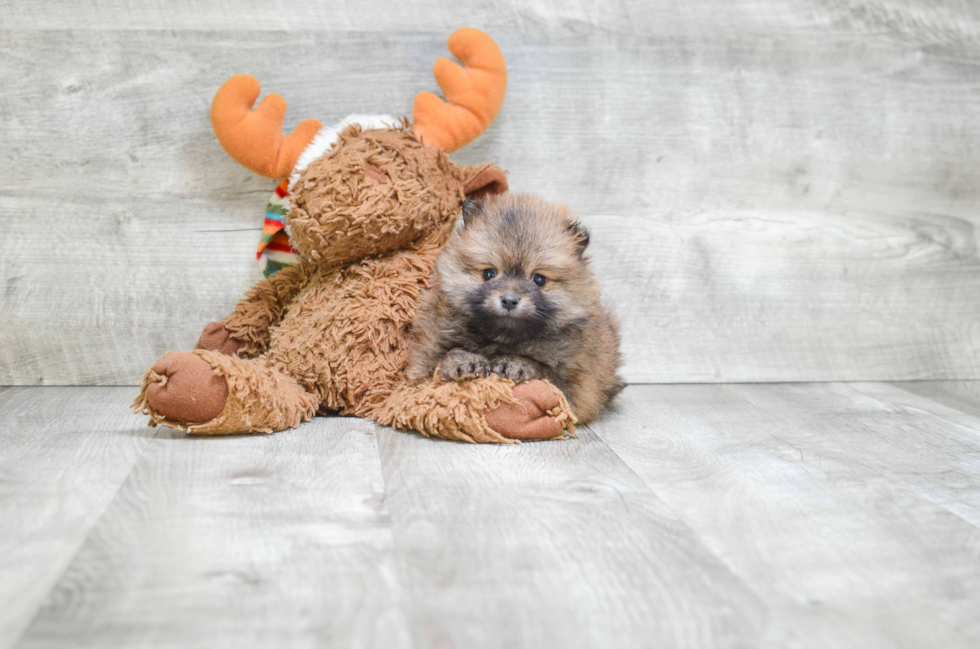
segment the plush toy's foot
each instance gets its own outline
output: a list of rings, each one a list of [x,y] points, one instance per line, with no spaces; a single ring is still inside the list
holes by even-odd
[[[204,423],[218,416],[224,408],[228,397],[227,383],[224,377],[216,374],[211,364],[201,356],[191,353],[173,353],[164,356],[158,360],[151,370],[155,375],[147,386],[147,402],[151,409],[168,420],[190,423]]]
[[[197,349],[201,349],[214,351],[231,356],[235,356],[244,357],[242,351],[245,345],[241,342],[232,338],[230,334],[223,323],[219,322],[210,322],[204,329],[195,347]]]
[[[197,349],[191,352],[168,353],[146,372],[140,394],[133,403],[133,410],[150,415],[150,425],[161,424],[196,434],[230,434],[256,432],[272,432],[294,427],[313,416],[319,404],[319,396],[305,390],[295,379],[266,364],[262,359],[248,360],[211,351]]]
[[[486,421],[492,429],[506,438],[520,440],[543,440],[564,437],[565,421],[561,416],[562,400],[556,389],[539,379],[515,385],[513,392],[516,403],[503,402],[494,409],[485,413]]]
[[[418,431],[424,435],[477,443],[516,443],[521,440],[562,439],[575,432],[574,425],[575,419],[564,396],[556,387],[546,381],[536,380],[516,385],[498,375],[474,380],[443,382],[438,380],[407,382],[388,397],[380,406],[359,414],[370,416],[385,425]]]

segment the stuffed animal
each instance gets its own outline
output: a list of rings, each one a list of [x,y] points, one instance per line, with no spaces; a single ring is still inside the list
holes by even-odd
[[[537,380],[516,385],[498,377],[459,382],[440,382],[437,377],[413,382],[404,378],[411,321],[420,295],[428,286],[433,262],[449,238],[464,200],[507,191],[505,173],[492,164],[458,166],[446,155],[475,139],[496,116],[505,94],[507,74],[503,56],[493,39],[476,29],[464,28],[451,35],[447,47],[464,65],[438,58],[433,71],[447,102],[426,91],[415,96],[412,121],[384,116],[351,116],[332,128],[304,119],[288,137],[281,132],[286,103],[273,93],[252,109],[261,87],[248,75],[233,76],[216,92],[210,116],[218,141],[233,158],[252,171],[271,178],[288,179],[280,188],[289,192],[288,222],[292,246],[301,258],[255,285],[225,319],[206,326],[194,351],[164,354],[146,373],[133,409],[150,416],[150,425],[161,424],[198,434],[272,432],[294,427],[321,411],[371,418],[383,424],[445,438],[478,442],[560,438],[573,431],[574,418],[563,395],[552,384]]]

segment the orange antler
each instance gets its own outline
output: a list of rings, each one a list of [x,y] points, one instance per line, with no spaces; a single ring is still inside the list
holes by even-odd
[[[465,66],[465,68],[445,58],[439,58],[434,65],[434,75],[448,102],[444,102],[431,92],[423,91],[416,96],[413,107],[414,128],[426,144],[450,152],[465,146],[483,132],[495,118],[503,102],[507,83],[507,69],[502,53],[492,38],[478,29],[462,28],[453,33],[448,40],[448,48]]]
[[[290,175],[300,155],[322,126],[317,119],[304,119],[288,137],[283,134],[282,125],[287,105],[279,94],[271,94],[264,98],[257,108],[251,109],[260,92],[260,84],[253,76],[241,74],[233,76],[224,83],[214,97],[211,108],[211,118],[213,129],[221,145],[231,157],[253,172],[271,178],[284,178]]]

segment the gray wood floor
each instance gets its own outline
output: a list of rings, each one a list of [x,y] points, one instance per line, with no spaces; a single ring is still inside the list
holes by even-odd
[[[313,647],[977,647],[980,638],[980,384],[968,382],[630,386],[607,416],[570,441],[505,447],[468,445],[423,439],[354,419],[319,418],[295,431],[269,436],[194,439],[166,429],[150,429],[124,409],[134,388],[0,388],[0,647]]]

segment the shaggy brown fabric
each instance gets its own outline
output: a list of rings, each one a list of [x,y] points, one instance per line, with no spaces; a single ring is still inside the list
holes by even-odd
[[[199,390],[206,381],[217,380],[226,384],[227,396],[222,411],[203,422],[186,410],[168,418],[160,409],[162,405],[152,387],[159,380],[151,367],[145,377],[142,391],[133,404],[133,408],[151,417],[150,426],[161,424],[196,434],[230,434],[246,432],[268,433],[294,427],[313,416],[318,406],[316,396],[302,389],[291,377],[283,375],[258,360],[246,360],[206,350],[195,350],[190,352],[168,353],[158,363],[172,358],[169,370],[176,378],[181,372],[200,364],[189,357],[199,357],[211,366],[210,375],[205,378],[195,372],[193,379],[180,383],[192,389],[196,379]],[[172,407],[175,403],[168,401],[167,406]]]
[[[308,260],[279,272],[252,288],[223,322],[231,338],[241,343],[245,359],[200,349],[189,353],[204,359],[227,384],[227,400],[219,415],[200,423],[169,401],[162,413],[150,387],[156,378],[148,372],[134,408],[151,416],[151,421],[201,434],[267,432],[292,427],[312,416],[320,407],[431,435],[473,442],[507,442],[521,438],[536,438],[551,430],[556,438],[573,431],[574,419],[562,394],[544,382],[527,393],[515,392],[512,382],[497,378],[443,384],[436,380],[408,382],[405,376],[409,330],[420,294],[427,288],[434,260],[446,244],[467,192],[494,191],[507,186],[502,171],[488,164],[459,167],[443,153],[423,146],[404,121],[393,128],[363,131],[354,125],[342,132],[335,148],[311,164],[293,186],[289,220],[293,245]],[[381,182],[371,167],[383,173],[388,182]],[[541,394],[551,390],[550,400]]]
[[[293,200],[289,217],[291,244],[302,256],[321,267],[329,267],[400,248],[430,232],[444,232],[455,220],[464,196],[461,169],[450,161],[446,154],[429,149],[416,139],[404,120],[393,128],[362,131],[359,125],[352,124],[339,134],[339,140],[333,149],[309,165],[292,188]],[[365,172],[369,164],[386,175],[390,182],[380,183]]]
[[[233,338],[242,344],[240,355],[251,358],[259,356],[267,350],[271,335],[271,330],[281,322],[286,309],[299,292],[306,286],[316,268],[307,264],[299,264],[278,271],[266,280],[261,281],[246,293],[243,299],[239,301],[232,313],[225,317],[222,322]]]
[[[566,433],[575,434],[574,419],[563,395],[548,382],[536,381],[515,386],[507,380],[492,376],[484,379],[462,382],[410,382],[402,385],[372,416],[381,423],[400,429],[414,430],[426,435],[477,443],[513,443],[519,440],[566,439]]]

